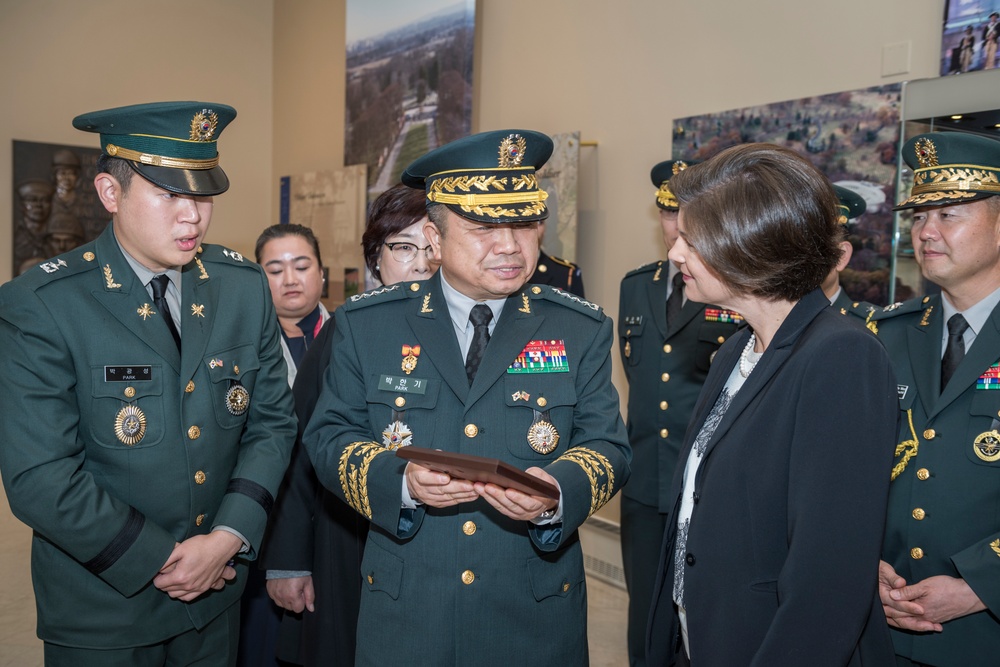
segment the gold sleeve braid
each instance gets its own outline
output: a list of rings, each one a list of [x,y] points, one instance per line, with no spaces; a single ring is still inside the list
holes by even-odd
[[[898,457],[902,454],[902,458],[894,466],[891,473],[891,481],[896,479],[903,471],[907,467],[909,460],[917,455],[919,443],[913,424],[912,413],[912,409],[907,410],[908,425],[911,433],[912,439],[904,441],[898,444],[895,449],[895,456]]]
[[[591,503],[588,517],[592,515],[610,500],[614,492],[614,470],[610,462],[604,455],[589,449],[581,447],[573,447],[566,452],[556,460],[572,461],[581,467],[589,480],[591,487]],[[603,478],[604,484],[600,483]]]
[[[389,450],[373,442],[355,442],[346,447],[341,455],[338,468],[339,480],[347,503],[358,512],[370,520],[372,513],[368,497],[367,477],[371,462],[376,456]],[[360,459],[360,464],[351,462],[352,457]]]

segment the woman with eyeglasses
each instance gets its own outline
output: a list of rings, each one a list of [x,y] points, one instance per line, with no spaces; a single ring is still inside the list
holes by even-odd
[[[261,566],[267,570],[267,590],[273,601],[284,610],[278,643],[278,659],[309,667],[315,665],[354,664],[357,623],[361,589],[360,566],[368,528],[367,521],[319,484],[304,449],[298,443],[274,508],[261,557]],[[429,279],[439,266],[421,227],[426,219],[425,192],[398,185],[381,194],[370,207],[362,242],[366,264],[372,276],[382,284]],[[318,335],[303,359],[293,388],[300,436],[312,415],[330,359],[334,325],[332,317]]]

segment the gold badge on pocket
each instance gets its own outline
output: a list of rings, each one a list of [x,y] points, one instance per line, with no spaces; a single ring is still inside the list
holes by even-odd
[[[979,434],[974,440],[973,447],[975,454],[982,460],[989,462],[995,462],[1000,460],[1000,433],[996,429]]]
[[[142,410],[136,405],[130,404],[122,407],[116,415],[114,427],[115,433],[119,440],[129,447],[133,446],[142,440],[145,434],[146,426],[146,418]]]
[[[250,395],[246,388],[240,382],[233,382],[226,394],[226,405],[229,412],[235,416],[239,416],[245,413],[249,407]]]

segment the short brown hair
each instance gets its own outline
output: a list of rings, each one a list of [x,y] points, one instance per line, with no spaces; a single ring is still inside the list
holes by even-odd
[[[764,299],[796,301],[820,285],[839,260],[841,232],[838,222],[838,201],[830,182],[809,161],[793,151],[771,144],[756,143],[734,146],[673,176],[669,186],[679,202],[685,226],[685,236],[703,261],[733,293],[756,296]]]
[[[369,208],[362,243],[366,264],[373,275],[381,282],[381,277],[378,262],[382,247],[387,238],[402,231],[427,215],[425,191],[398,184],[380,194]]]

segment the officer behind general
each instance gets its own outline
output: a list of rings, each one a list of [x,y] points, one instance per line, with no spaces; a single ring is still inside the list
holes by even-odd
[[[940,295],[924,296],[874,312],[869,323],[891,355],[898,382],[901,424],[889,500],[886,533],[880,575],[880,594],[891,627],[898,664],[954,667],[1000,664],[1000,518],[1000,383],[1000,171],[1000,142],[982,136],[953,133],[929,133],[912,138],[903,147],[903,157],[915,173],[911,194],[897,209],[913,209],[912,244],[924,278],[941,287]]]
[[[538,224],[538,232],[539,246],[537,267],[528,282],[535,284],[550,285],[564,290],[585,299],[584,285],[580,268],[572,262],[545,253],[541,246],[545,234],[546,220],[541,220]]]
[[[113,221],[97,239],[35,267],[0,288],[0,442],[0,469],[13,513],[33,529],[32,575],[46,666],[232,665],[239,621],[239,599],[295,438],[296,425],[267,282],[260,268],[229,249],[202,243],[212,216],[213,196],[225,192],[230,182],[218,164],[216,142],[236,111],[221,103],[177,102],[138,105],[84,114],[73,120],[75,128],[100,134],[102,151],[94,184]]]
[[[526,284],[538,258],[537,221],[546,216],[545,195],[534,174],[551,154],[552,140],[536,131],[508,130],[472,135],[435,150],[411,164],[402,175],[405,184],[427,190],[429,222],[423,227],[442,268],[431,280],[387,286],[353,297],[336,312],[330,373],[303,440],[321,482],[372,522],[362,564],[363,589],[358,629],[357,665],[587,665],[585,574],[577,527],[612,497],[629,477],[630,451],[611,379],[612,323],[596,305],[549,287]],[[409,445],[497,458],[559,487],[558,501],[459,479],[399,459],[392,450]]]
[[[663,259],[630,272],[621,281],[618,325],[619,347],[629,386],[627,429],[635,460],[629,484],[624,487],[621,500],[622,556],[629,596],[628,635],[629,664],[645,665],[644,641],[651,593],[656,574],[669,502],[670,484],[691,413],[716,351],[736,330],[743,318],[733,312],[685,298],[682,276],[675,265]],[[656,164],[651,171],[665,247],[669,251],[678,238],[677,222],[678,204],[669,187],[670,178],[693,162],[671,160]]]
[[[842,253],[835,268],[831,271],[826,280],[822,283],[821,288],[835,309],[841,314],[849,314],[857,304],[847,294],[840,282],[840,274],[847,266],[853,254],[853,246],[846,238],[848,225],[865,212],[866,208],[865,200],[853,191],[838,185],[832,185],[838,199],[838,221],[842,229],[843,239],[838,243]]]

